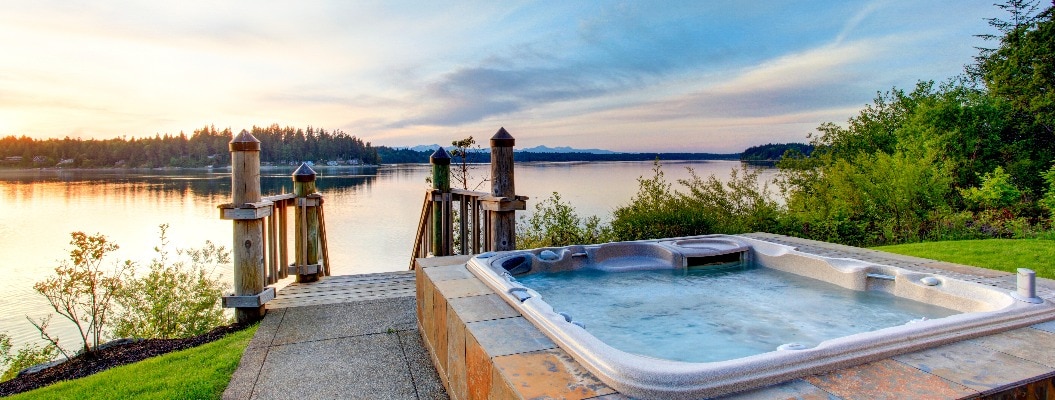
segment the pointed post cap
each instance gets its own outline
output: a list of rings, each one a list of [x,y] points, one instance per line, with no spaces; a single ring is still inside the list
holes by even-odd
[[[495,135],[490,138],[490,143],[491,147],[514,147],[515,140],[502,126],[496,133]]]
[[[449,165],[451,161],[451,157],[445,150],[441,145],[430,157],[430,163],[434,165]]]
[[[302,163],[293,173],[292,177],[293,177],[294,182],[311,182],[315,180],[316,176],[316,172],[309,166],[305,163]]]
[[[231,152],[238,151],[260,151],[260,141],[247,131],[243,129],[240,133],[233,138],[229,143],[229,149]]]

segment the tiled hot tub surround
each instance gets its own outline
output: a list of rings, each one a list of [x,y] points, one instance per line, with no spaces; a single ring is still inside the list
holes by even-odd
[[[962,315],[831,340],[806,350],[780,351],[740,359],[709,363],[688,363],[659,360],[626,354],[603,343],[554,313],[535,293],[520,306],[523,317],[550,331],[550,337],[595,376],[623,393],[646,398],[693,398],[725,394],[885,358],[915,350],[1028,325],[1055,318],[1055,311],[1050,304],[1038,306],[1012,301],[1003,291],[936,275],[941,282],[938,290],[916,282],[923,278],[936,276],[893,267],[846,259],[829,259],[796,251],[790,247],[750,240],[745,237],[709,236],[698,240],[731,241],[748,245],[752,258],[768,266],[777,258],[776,268],[856,289],[876,288],[893,292],[900,296],[933,303],[963,311]],[[641,259],[621,264],[620,256],[634,256],[642,251],[653,253],[652,259],[681,264],[685,255],[699,249],[694,247],[680,255],[676,248],[671,255],[670,247],[655,249],[656,242],[692,244],[694,240],[661,241],[554,249],[562,260],[576,254],[575,264],[587,260],[611,260],[616,269],[626,269],[628,264],[651,261]],[[504,296],[510,304],[521,303],[508,289],[518,286],[497,274],[481,274],[482,280]],[[470,268],[488,265],[489,260],[474,260]],[[503,253],[491,259],[497,264],[513,253]],[[436,284],[449,286],[453,291],[465,283]],[[559,260],[552,263],[557,268],[567,268],[569,263],[560,264]],[[876,280],[877,273],[895,281]],[[533,250],[536,259],[541,250]]]
[[[569,399],[610,398],[624,398],[599,381],[466,269],[464,264],[444,265],[427,264],[431,259],[419,261],[417,271],[418,307],[420,330],[427,347],[431,350],[433,362],[452,399],[499,399],[564,398]]]

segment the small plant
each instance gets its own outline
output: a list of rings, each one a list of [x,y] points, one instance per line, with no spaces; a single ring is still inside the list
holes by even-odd
[[[454,162],[452,176],[462,189],[469,190],[470,182],[475,178],[472,174],[474,168],[471,164],[472,160],[472,154],[478,152],[480,148],[473,137],[469,137],[451,142],[454,147],[450,154]],[[483,183],[488,181],[482,178],[471,190],[477,190]]]
[[[121,309],[113,324],[113,335],[121,337],[158,338],[172,338],[199,335],[228,322],[219,300],[227,286],[215,272],[216,267],[230,263],[230,253],[222,246],[217,246],[208,240],[201,249],[175,250],[176,259],[170,257],[167,233],[168,225],[163,223],[160,228],[160,245],[154,248],[157,255],[150,263],[150,272],[141,277],[132,277],[121,288],[115,298]]]
[[[63,261],[55,270],[55,276],[34,284],[34,290],[45,297],[55,312],[75,325],[79,333],[82,353],[89,353],[102,341],[105,329],[113,312],[112,301],[122,286],[122,276],[134,266],[130,261],[125,261],[112,271],[103,271],[102,266],[105,255],[119,249],[117,245],[110,242],[102,233],[90,236],[80,232],[72,232],[70,244],[75,247],[70,252],[70,262]],[[46,331],[52,317],[51,313],[38,321],[29,320],[40,333],[42,337],[53,345],[69,360],[70,356],[59,344],[59,338],[53,336]]]
[[[0,377],[0,382],[9,380],[17,376],[19,372],[29,367],[39,364],[51,361],[58,356],[59,352],[57,347],[50,343],[44,346],[28,343],[19,348],[15,354],[11,354],[13,347],[10,336],[5,333],[0,333],[0,364],[6,369]]]

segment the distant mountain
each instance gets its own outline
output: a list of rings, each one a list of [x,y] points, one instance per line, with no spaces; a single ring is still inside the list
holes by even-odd
[[[422,152],[432,152],[436,150],[441,145],[437,144],[430,145],[419,145],[411,147],[393,147],[399,149],[405,149],[413,151]],[[449,150],[454,147],[453,146],[444,147]]]
[[[518,152],[545,153],[577,153],[600,154],[620,154],[617,152],[599,149],[576,149],[568,146],[552,147],[541,145],[529,148],[515,149]],[[433,152],[441,145],[433,144],[431,145],[419,145],[411,147],[398,147],[395,149],[405,149],[418,152]],[[479,149],[472,149],[479,151],[489,151],[488,147]],[[448,151],[454,148],[453,146],[444,146]]]
[[[599,149],[576,149],[568,146],[554,147],[549,147],[542,145],[534,147],[516,150],[521,152],[544,153],[578,153],[601,154],[617,154],[617,152]]]

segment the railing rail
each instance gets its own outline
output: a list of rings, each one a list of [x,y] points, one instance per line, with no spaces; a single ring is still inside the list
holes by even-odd
[[[410,267],[413,268],[413,259],[426,257],[430,255],[441,256],[459,254],[476,254],[492,250],[490,229],[491,225],[490,213],[484,212],[483,203],[492,196],[486,192],[453,189],[448,193],[430,189],[426,191],[421,214],[415,236]],[[437,244],[430,240],[437,228],[432,217],[434,209],[441,209],[440,240]]]

